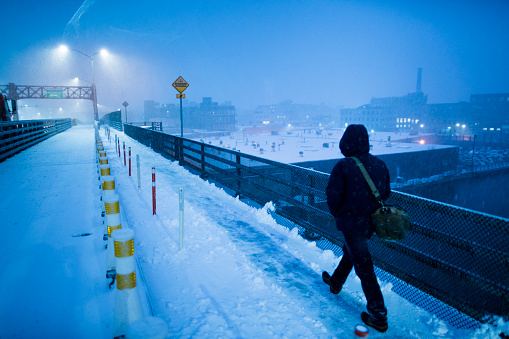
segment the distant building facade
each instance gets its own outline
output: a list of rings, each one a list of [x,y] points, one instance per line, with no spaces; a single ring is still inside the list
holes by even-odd
[[[226,102],[223,104],[218,104],[218,102],[213,102],[211,97],[204,97],[202,101],[198,107],[187,107],[184,111],[184,118],[185,122],[184,126],[188,128],[213,131],[231,131],[235,130],[235,107],[230,102]]]
[[[368,105],[364,105],[354,109],[340,109],[340,127],[345,127],[351,124],[364,124],[368,130],[387,131],[395,127],[395,119],[390,111],[390,110],[379,107]]]
[[[324,104],[319,105],[307,104],[295,104],[290,100],[286,100],[278,104],[257,106],[253,118],[249,120],[250,125],[263,126],[285,126],[289,125],[298,126],[317,126],[329,124],[333,121],[333,118],[336,114],[337,110]]]
[[[423,119],[426,113],[427,101],[428,97],[423,93],[421,89],[422,69],[419,67],[417,77],[416,92],[399,97],[372,98],[369,105],[364,105],[354,109],[344,109],[340,110],[340,126],[345,127],[351,124],[363,124],[369,129],[383,131],[404,131],[406,132],[414,130],[418,131],[423,125]]]
[[[183,112],[184,128],[189,129],[196,129],[214,131],[233,131],[235,128],[235,107],[229,102],[222,104],[218,104],[217,102],[213,102],[211,97],[204,97],[203,102],[198,105],[195,103],[184,100],[183,105]],[[160,104],[152,100],[144,100],[144,115],[146,121],[163,121],[165,127],[175,128],[180,126],[180,105],[172,104]]]
[[[420,92],[410,93],[405,96],[399,97],[372,98],[370,104],[361,106],[354,109],[340,109],[340,126],[345,127],[351,124],[363,124],[369,129],[383,131],[405,131],[418,130],[423,123],[422,122],[426,112],[427,96]]]
[[[351,124],[364,124],[369,130],[390,131],[421,132],[446,133],[453,135],[472,135],[484,132],[502,132],[509,133],[509,93],[491,94],[474,94],[470,96],[470,102],[427,104],[428,97],[421,90],[422,69],[418,69],[416,92],[399,97],[372,98],[370,103],[353,109],[341,109],[339,113],[340,127],[345,127]]]
[[[144,121],[148,121],[152,118],[159,117],[159,103],[157,103],[153,100],[145,100],[144,103]]]
[[[509,133],[509,93],[501,93],[499,94],[474,94],[470,96],[470,102],[465,102],[428,105],[425,121],[428,126],[428,131],[456,135],[476,135],[488,133]]]
[[[454,103],[428,104],[424,119],[423,120],[426,125],[426,131],[436,133],[454,133],[452,134],[460,133],[465,130],[466,126],[470,125],[470,121],[475,125],[475,121],[477,121],[476,114],[469,102],[462,101],[464,102]]]
[[[504,126],[509,126],[509,93],[503,93],[499,94],[473,94],[470,98],[470,103],[475,114],[474,118],[480,119],[476,123],[478,123],[482,129],[500,128]],[[480,120],[482,116],[482,121]]]

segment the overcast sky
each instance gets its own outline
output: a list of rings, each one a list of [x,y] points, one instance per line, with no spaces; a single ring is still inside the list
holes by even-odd
[[[253,109],[259,104],[270,104],[289,99],[297,103],[327,104],[333,106],[356,107],[369,102],[372,97],[399,96],[416,90],[417,68],[423,67],[422,90],[429,95],[429,103],[468,101],[470,94],[509,92],[509,19],[509,1],[433,1],[327,1],[323,0],[301,1],[173,1],[169,0],[139,1],[102,0],[74,1],[18,1],[2,2],[0,65],[0,84],[39,85],[63,85],[76,83],[71,80],[77,76],[83,85],[92,80],[91,62],[88,58],[72,51],[66,55],[58,54],[57,47],[63,43],[90,56],[105,47],[110,53],[109,57],[94,56],[95,75],[101,114],[119,108],[124,100],[130,103],[130,109],[143,111],[143,100],[152,99],[162,103],[178,103],[172,84],[180,75],[190,84],[185,93],[188,100],[200,102],[203,96],[211,96],[215,102],[231,101],[239,109]]]

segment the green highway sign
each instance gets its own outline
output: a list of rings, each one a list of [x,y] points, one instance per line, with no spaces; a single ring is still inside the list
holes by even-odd
[[[46,90],[46,97],[49,98],[63,98],[63,90],[61,89],[55,89],[53,90]]]

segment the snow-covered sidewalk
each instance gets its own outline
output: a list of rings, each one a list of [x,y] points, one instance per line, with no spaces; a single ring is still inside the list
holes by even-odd
[[[114,294],[105,287],[104,241],[99,231],[101,222],[94,135],[91,126],[73,128],[52,137],[0,163],[0,185],[1,189],[0,210],[0,338],[108,338],[111,333],[110,325],[113,319]],[[89,232],[91,236],[79,236]]]
[[[122,225],[135,230],[135,251],[139,265],[138,283],[147,316],[152,314],[167,321],[170,338],[353,338],[354,325],[361,323],[360,314],[366,307],[358,278],[353,273],[339,295],[332,295],[320,277],[322,270],[332,271],[340,260],[330,251],[325,251],[299,236],[296,231],[277,224],[267,211],[272,206],[252,207],[184,169],[117,131],[111,129],[112,141],[108,142],[103,129],[100,133],[107,153],[120,198]],[[0,337],[40,337],[111,338],[115,290],[109,290],[105,276],[106,252],[102,238],[99,193],[95,162],[93,129],[88,126],[75,127],[27,150],[0,164],[0,183],[4,197],[1,203],[3,237],[0,241]],[[475,331],[457,330],[435,316],[411,304],[391,291],[391,284],[381,283],[389,314],[389,331],[382,335],[371,329],[369,337],[414,338],[455,338],[476,337]],[[115,134],[132,149],[132,177],[128,172],[114,145]],[[184,214],[185,230],[184,249],[179,249],[179,188],[184,190]],[[157,215],[152,215],[151,168],[156,167]],[[137,189],[136,154],[141,160],[141,190]],[[87,237],[71,237],[82,233],[93,233]],[[488,337],[479,330],[479,338]]]

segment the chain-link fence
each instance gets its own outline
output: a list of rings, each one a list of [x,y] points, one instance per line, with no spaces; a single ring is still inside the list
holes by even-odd
[[[413,302],[444,318],[459,328],[477,327],[480,322],[488,322],[492,316],[509,316],[509,253],[506,248],[509,237],[509,220],[472,211],[398,192],[393,191],[388,202],[405,208],[412,219],[412,228],[406,238],[399,242],[387,242],[374,237],[368,242],[380,279],[394,282],[393,290]],[[317,245],[340,254],[343,241],[342,233],[337,231],[334,218],[327,211],[325,189],[330,175],[312,170],[268,160],[226,149],[133,126],[125,125],[125,133],[159,153],[211,179],[232,190],[233,194],[244,196],[262,205],[270,201],[276,206],[275,213],[302,228],[304,236],[316,235]]]

